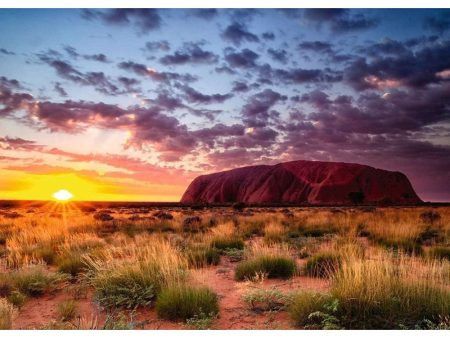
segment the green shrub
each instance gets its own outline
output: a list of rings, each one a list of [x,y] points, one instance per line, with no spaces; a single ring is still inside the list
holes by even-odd
[[[242,260],[244,255],[244,250],[231,248],[232,249],[227,249],[224,251],[224,255],[225,255],[228,257],[231,262],[238,262]]]
[[[397,239],[379,238],[375,238],[375,242],[387,248],[396,252],[400,251],[409,254],[414,254],[418,255],[423,253],[423,250],[421,244],[417,242],[413,239],[407,238]]]
[[[87,265],[86,264],[82,259],[80,255],[76,253],[72,253],[72,255],[67,255],[59,259],[57,263],[58,271],[64,273],[69,274],[73,277],[77,276],[78,274],[87,269]]]
[[[296,271],[296,264],[292,259],[280,256],[261,256],[256,258],[246,261],[239,263],[235,271],[235,276],[236,280],[240,280],[249,279],[253,278],[256,274],[262,273],[266,274],[268,278],[289,278],[293,276]]]
[[[92,278],[92,283],[96,291],[95,297],[101,306],[108,308],[125,308],[132,309],[141,306],[150,306],[155,297],[158,286],[153,274],[148,273],[144,270],[138,270],[132,267],[128,267],[124,266],[113,271],[103,271]]]
[[[176,285],[163,289],[159,295],[156,304],[156,310],[159,317],[170,320],[185,320],[206,314],[209,316],[213,316],[217,315],[219,311],[218,298],[216,294],[208,288],[204,287],[193,287],[185,285]]]
[[[450,260],[450,247],[449,247],[438,246],[430,248],[430,249],[428,253],[429,256],[435,259],[443,259]]]
[[[219,250],[223,251],[229,249],[238,249],[242,250],[244,247],[244,242],[242,239],[238,238],[233,238],[217,237],[219,238],[214,238],[211,243],[211,246]]]
[[[40,268],[31,268],[27,269],[18,271],[11,274],[12,283],[15,289],[25,295],[32,297],[39,296],[45,293],[53,290],[57,287],[57,283],[67,280],[65,274],[57,273],[47,272]]]
[[[204,330],[209,329],[213,322],[213,320],[217,318],[217,315],[208,315],[203,313],[199,315],[194,315],[193,317],[186,320],[186,325],[190,328],[197,330]]]
[[[13,283],[12,279],[10,275],[6,273],[0,273],[0,298],[3,297],[8,297],[11,293],[13,290]]]
[[[72,300],[67,300],[69,301],[64,301],[58,304],[57,311],[59,320],[64,321],[62,322],[69,321],[75,318],[78,312],[78,306],[76,302]]]
[[[244,294],[243,297],[244,302],[250,307],[250,309],[256,312],[271,311],[277,311],[283,309],[287,303],[290,298],[284,294],[280,291],[275,289],[255,289],[257,290],[252,290]]]
[[[318,253],[308,258],[305,267],[305,271],[307,275],[314,277],[326,278],[330,277],[339,269],[341,262],[340,256],[334,253]]]
[[[220,260],[220,250],[206,246],[202,246],[200,247],[193,247],[188,250],[187,255],[189,266],[196,268],[199,268],[210,265],[215,265],[219,264]]]
[[[8,301],[16,307],[20,309],[25,303],[27,299],[27,296],[18,291],[12,291],[10,295],[7,297]]]
[[[294,322],[296,326],[303,327],[313,324],[310,315],[314,313],[322,312],[326,309],[326,305],[332,301],[332,297],[328,294],[309,292],[304,291],[298,293],[294,296],[290,305],[288,309],[290,316]]]

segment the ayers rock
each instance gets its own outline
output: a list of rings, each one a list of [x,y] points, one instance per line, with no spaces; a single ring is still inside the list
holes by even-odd
[[[308,161],[301,160],[271,165],[265,165],[251,166],[200,176],[193,180],[183,195],[181,201],[183,203],[223,203],[242,202],[252,204],[277,204],[348,205],[356,203],[369,204],[416,204],[422,202],[415,192],[408,178],[402,172],[393,172],[359,164],[330,162]]]

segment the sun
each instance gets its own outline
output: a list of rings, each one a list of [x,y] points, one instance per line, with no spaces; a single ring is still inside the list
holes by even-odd
[[[73,194],[67,190],[65,189],[61,189],[55,192],[54,192],[52,196],[57,200],[60,201],[67,201],[73,197]]]

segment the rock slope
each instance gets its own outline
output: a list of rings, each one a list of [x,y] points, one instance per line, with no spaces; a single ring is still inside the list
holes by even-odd
[[[244,167],[197,177],[189,186],[181,199],[181,203],[225,203],[242,202],[252,204],[301,204],[324,205],[377,204],[416,204],[422,202],[415,192],[408,178],[403,173],[384,170],[360,164],[330,162],[306,161],[302,160],[276,164],[272,166],[264,165]]]

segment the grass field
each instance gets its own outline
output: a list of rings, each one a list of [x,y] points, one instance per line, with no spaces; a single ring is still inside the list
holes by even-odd
[[[148,205],[111,206],[63,203],[34,206],[3,206],[0,210],[0,329],[310,329],[450,329],[450,207],[346,208],[264,208],[248,207],[238,211],[230,207],[184,208],[168,205],[163,207]]]

